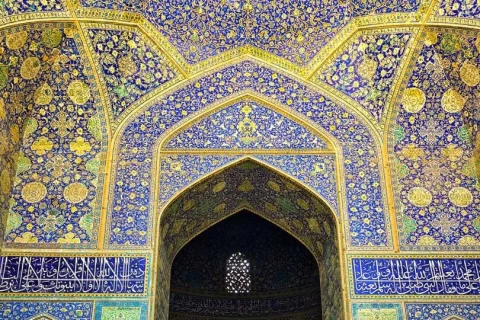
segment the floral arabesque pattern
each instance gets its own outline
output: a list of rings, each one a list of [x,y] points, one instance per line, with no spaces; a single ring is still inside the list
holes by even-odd
[[[32,12],[44,12],[61,11],[65,11],[64,5],[62,0],[4,0],[0,2],[0,17]]]
[[[25,27],[18,33],[5,35],[6,46],[12,48],[8,55],[2,55],[10,64],[11,77],[23,78],[18,85],[27,89],[22,92],[12,91],[3,95],[8,110],[19,110],[26,107],[30,116],[25,120],[20,151],[16,157],[17,170],[10,205],[5,241],[11,246],[47,245],[68,246],[76,245],[95,246],[97,233],[93,228],[98,215],[98,207],[97,187],[102,185],[103,178],[100,174],[106,144],[102,138],[106,136],[100,107],[96,104],[95,96],[98,96],[89,68],[82,59],[83,53],[77,43],[78,35],[74,25],[50,24]],[[30,103],[26,105],[21,104],[24,94]],[[11,141],[20,141],[18,137]]]
[[[475,250],[480,244],[480,225],[477,218],[480,207],[480,195],[475,173],[475,167],[468,130],[463,120],[461,111],[466,99],[458,92],[446,76],[442,65],[451,62],[444,60],[435,47],[438,42],[441,46],[461,49],[460,42],[452,41],[455,35],[446,33],[441,35],[429,34],[421,45],[418,57],[412,66],[413,71],[404,91],[397,117],[390,130],[390,142],[394,152],[393,167],[397,184],[395,190],[399,225],[401,226],[401,247],[410,250],[435,250],[461,248],[465,250]]]
[[[131,104],[137,101],[145,94],[165,84],[173,79],[177,76],[175,71],[168,61],[157,48],[152,45],[142,34],[135,30],[127,31],[121,30],[89,29],[88,34],[91,40],[91,44],[94,51],[104,78],[104,83],[108,92],[111,116],[113,120],[117,119]]]
[[[80,0],[81,4],[86,7],[104,8],[140,12],[177,48],[188,63],[196,63],[231,49],[246,45],[254,46],[302,65],[308,63],[328,41],[332,39],[353,17],[374,13],[378,14],[394,12],[414,12],[420,7],[420,0],[406,0],[391,2],[380,0],[362,2],[330,0],[322,2],[312,1],[277,1],[261,0],[229,1],[218,0],[212,1],[196,1],[190,0],[174,1],[170,0],[166,1],[154,0],[140,2],[135,0],[124,1],[112,0]]]
[[[116,168],[115,185],[112,195],[112,208],[109,225],[114,232],[109,234],[110,246],[148,246],[150,242],[149,230],[152,222],[148,207],[150,200],[150,183],[148,178],[151,174],[152,148],[155,141],[168,129],[187,116],[205,108],[219,99],[247,89],[255,91],[267,97],[274,96],[277,102],[291,108],[305,119],[323,127],[326,131],[339,140],[344,149],[344,166],[347,189],[346,193],[349,220],[347,224],[351,238],[348,242],[353,246],[388,246],[389,227],[384,212],[382,185],[379,167],[378,152],[370,132],[359,120],[342,106],[336,104],[305,86],[263,66],[249,62],[245,62],[215,72],[203,78],[193,81],[180,90],[160,99],[152,106],[139,115],[124,129],[117,151],[117,158],[122,159]],[[128,197],[120,196],[120,194],[132,194]],[[143,177],[141,183],[138,177]],[[161,118],[154,115],[163,115]]]
[[[223,109],[201,120],[173,137],[166,143],[165,148],[182,149],[197,149],[268,149],[327,149],[327,143],[320,137],[294,121],[256,102],[246,100]]]
[[[340,50],[337,57],[315,76],[315,81],[327,83],[351,97],[362,105],[378,122],[382,122],[395,80],[400,68],[401,62],[409,42],[413,38],[411,33],[387,33],[369,32],[363,34],[347,44],[345,49]]]

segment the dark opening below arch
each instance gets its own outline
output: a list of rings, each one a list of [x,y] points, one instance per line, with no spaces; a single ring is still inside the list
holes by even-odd
[[[320,283],[318,265],[314,257],[306,247],[285,231],[264,219],[244,209],[211,227],[196,237],[180,250],[173,263],[171,271],[169,319],[173,320],[228,319],[300,319],[322,319],[320,291]],[[249,262],[248,273],[241,273],[239,277],[248,277],[251,282],[248,292],[240,293],[229,293],[227,280],[235,282],[235,277],[229,279],[227,265],[231,256],[239,253]]]

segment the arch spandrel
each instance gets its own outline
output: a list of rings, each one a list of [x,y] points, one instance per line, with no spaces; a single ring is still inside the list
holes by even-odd
[[[345,176],[347,188],[346,193],[349,217],[355,215],[356,219],[350,219],[350,233],[352,237],[352,247],[384,248],[389,247],[390,227],[385,212],[383,175],[380,169],[382,161],[375,134],[371,133],[370,128],[343,107],[324,97],[308,87],[264,66],[246,61],[230,67],[215,71],[211,75],[195,80],[190,84],[164,97],[135,118],[121,132],[121,138],[116,141],[117,158],[125,159],[116,166],[116,180],[121,184],[113,185],[110,206],[113,210],[109,219],[109,243],[110,247],[133,246],[148,246],[147,234],[152,222],[152,216],[148,209],[152,188],[149,183],[129,183],[141,176],[151,176],[152,148],[156,140],[188,115],[199,111],[218,100],[218,96],[227,97],[247,89],[264,96],[301,114],[334,137],[343,149],[344,167],[341,174]],[[132,223],[122,219],[132,219],[139,210],[143,214]],[[371,188],[367,195],[366,190],[367,185]],[[132,193],[129,200],[125,195]],[[125,227],[130,229],[127,236]],[[114,235],[110,230],[116,230]],[[115,196],[116,193],[124,195]]]
[[[181,150],[190,149],[250,149],[255,150],[264,149],[293,149],[297,150],[306,149],[329,149],[329,141],[304,127],[288,117],[248,97],[243,100],[232,104],[221,110],[215,111],[209,115],[204,115],[199,119],[185,128],[180,128],[166,140],[160,148],[167,151],[173,149]]]
[[[418,251],[463,250],[478,250],[480,246],[480,226],[477,214],[480,207],[480,191],[476,174],[474,151],[465,120],[466,102],[475,99],[469,92],[471,88],[460,79],[463,72],[467,83],[478,85],[478,73],[470,71],[475,69],[480,57],[479,51],[475,46],[475,37],[468,31],[458,32],[443,28],[427,28],[425,36],[415,49],[418,58],[409,65],[410,74],[403,84],[402,95],[398,97],[395,113],[390,121],[388,152],[391,160],[394,185],[394,198],[399,226],[400,247],[406,250]],[[466,63],[470,72],[459,71]]]
[[[169,269],[176,255],[188,242],[213,225],[242,210],[247,209],[283,229],[304,244],[316,258],[320,266],[322,290],[325,294],[324,314],[330,314],[339,320],[343,315],[344,291],[338,289],[345,285],[342,273],[340,251],[343,246],[343,237],[338,234],[339,227],[334,214],[323,201],[297,183],[275,172],[255,160],[245,159],[223,169],[190,187],[170,202],[162,211],[158,219],[157,259],[161,259],[157,273],[158,284],[160,288],[169,287]],[[165,312],[162,306],[166,301],[156,299],[158,312]],[[164,288],[156,291],[164,292]]]
[[[327,84],[349,96],[361,106],[368,115],[381,125],[384,124],[388,107],[391,101],[394,87],[395,87],[407,56],[408,51],[415,36],[415,28],[390,28],[377,30],[363,30],[356,33],[331,56],[312,77],[312,81],[321,84]]]
[[[98,242],[95,222],[99,220],[103,185],[103,169],[108,140],[107,128],[103,114],[103,107],[99,98],[99,94],[81,38],[81,31],[73,23],[33,23],[0,30],[0,41],[3,52],[1,62],[0,108],[2,112],[2,122],[6,122],[10,136],[7,157],[1,157],[0,172],[3,172],[4,158],[12,162],[6,166],[13,169],[11,187],[13,191],[9,201],[0,201],[4,205],[10,205],[5,240],[5,246],[19,248],[41,247],[46,248],[71,248],[75,247],[96,248]]]

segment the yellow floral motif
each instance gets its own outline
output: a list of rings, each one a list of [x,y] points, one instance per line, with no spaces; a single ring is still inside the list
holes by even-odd
[[[86,186],[84,184],[80,183],[70,183],[64,190],[64,198],[70,203],[76,204],[81,202],[86,198],[88,194],[88,190]]]
[[[41,105],[47,105],[52,101],[53,97],[53,92],[52,88],[47,84],[49,83],[44,83],[44,84],[37,88],[34,94],[34,100],[36,104]]]
[[[406,158],[410,160],[417,160],[422,157],[424,156],[424,151],[422,148],[418,147],[414,144],[408,144],[403,150],[402,148],[401,154]]]
[[[364,58],[363,60],[358,67],[358,73],[361,77],[365,79],[365,80],[372,81],[377,71],[378,64],[375,60],[368,58]]]
[[[425,45],[430,46],[436,44],[438,40],[438,34],[435,32],[427,32],[427,34],[425,40]]]
[[[426,97],[424,92],[420,89],[416,88],[407,88],[404,93],[402,100],[402,104],[404,108],[407,112],[414,113],[416,113],[420,111],[424,106],[426,101]]]
[[[461,246],[475,246],[480,245],[480,241],[473,236],[465,236],[460,239],[459,238],[458,244]]]
[[[13,33],[6,36],[6,42],[7,48],[11,49],[12,50],[16,50],[22,48],[25,44],[27,40],[28,35],[27,31],[20,31],[22,32]]]
[[[57,242],[58,243],[72,244],[76,244],[80,243],[80,239],[76,237],[76,236],[73,232],[69,232],[64,235],[64,238],[59,238]]]
[[[243,143],[248,144],[253,143],[256,139],[257,138],[253,135],[257,130],[257,125],[254,121],[249,118],[249,114],[253,112],[252,108],[247,104],[241,110],[241,112],[245,115],[243,120],[238,123],[237,128],[239,132],[239,138]]]
[[[249,180],[244,180],[238,188],[239,191],[244,192],[249,192],[255,189],[254,187]]]
[[[40,137],[32,144],[31,149],[36,152],[37,155],[43,155],[45,154],[52,149],[53,145],[53,141],[52,143],[48,138],[44,137]]]
[[[39,72],[41,68],[41,64],[39,59],[36,57],[31,57],[26,59],[23,63],[21,67],[20,73],[23,79],[30,80],[35,78]]]
[[[308,210],[310,207],[308,202],[303,199],[297,199],[297,204],[305,210]]]
[[[91,146],[89,142],[84,140],[84,138],[82,137],[77,137],[75,142],[71,142],[70,145],[70,150],[79,156],[83,155],[91,150]]]
[[[451,144],[447,146],[448,147],[442,149],[441,153],[443,158],[447,159],[451,161],[455,161],[459,160],[462,156],[463,154],[463,150],[455,145],[453,144]]]
[[[433,238],[434,237],[427,235],[425,235],[420,237],[416,244],[419,245],[438,245],[438,241]]]
[[[42,42],[48,47],[53,48],[57,47],[60,43],[62,39],[63,35],[61,30],[54,28],[52,29],[48,29],[43,32],[42,37]]]
[[[90,99],[91,95],[88,85],[81,81],[77,80],[71,82],[68,88],[67,93],[70,98],[75,104],[79,105],[83,105]]]
[[[17,124],[12,124],[10,128],[10,133],[12,142],[15,144],[19,142],[19,130],[20,130]]]
[[[307,218],[308,225],[311,231],[317,233],[321,232],[320,231],[320,227],[317,220],[314,218],[309,218],[308,220]]]
[[[21,237],[16,237],[14,241],[16,243],[38,243],[38,238],[31,232],[24,232]]]
[[[407,196],[408,200],[414,205],[418,207],[424,207],[429,206],[432,200],[432,196],[430,192],[426,189],[421,187],[415,187],[411,189],[410,190]]]
[[[455,205],[459,207],[466,207],[470,205],[473,201],[473,196],[469,190],[465,188],[461,187],[455,187],[450,190],[450,191],[448,195],[451,202]]]
[[[36,203],[42,200],[46,196],[47,192],[45,185],[40,182],[30,182],[23,187],[21,193],[23,199],[27,202],[32,203]]]
[[[443,95],[441,100],[441,104],[444,110],[450,113],[459,112],[463,109],[466,99],[459,93],[454,89],[450,87]]]
[[[474,65],[468,62],[467,62],[462,65],[462,66],[460,70],[460,75],[463,82],[467,85],[472,87],[477,85],[480,81],[480,74],[478,68]]]
[[[226,204],[224,203],[221,204],[215,207],[213,211],[215,212],[213,213],[219,213],[224,211],[226,207]]]
[[[183,211],[187,211],[194,207],[195,205],[195,200],[191,199],[189,200],[184,204]]]
[[[267,182],[267,184],[269,188],[273,190],[274,191],[279,192],[280,190],[280,186],[275,182],[271,180]]]
[[[225,188],[226,184],[226,183],[227,182],[223,181],[217,184],[213,187],[213,192],[216,193],[220,192],[221,191]]]

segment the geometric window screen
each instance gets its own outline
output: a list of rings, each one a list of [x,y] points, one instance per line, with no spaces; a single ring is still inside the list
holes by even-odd
[[[239,252],[231,255],[227,261],[226,266],[226,289],[228,293],[249,293],[251,288],[250,265],[249,261],[244,254]]]

